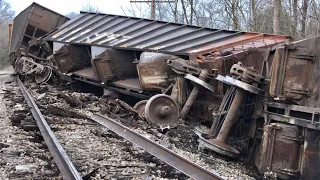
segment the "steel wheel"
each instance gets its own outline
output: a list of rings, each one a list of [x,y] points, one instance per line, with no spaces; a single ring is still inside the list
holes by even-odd
[[[147,102],[145,108],[145,116],[148,121],[158,125],[167,124],[171,124],[177,122],[179,115],[179,109],[177,104],[176,103],[170,96],[162,94],[158,94],[150,98]]]

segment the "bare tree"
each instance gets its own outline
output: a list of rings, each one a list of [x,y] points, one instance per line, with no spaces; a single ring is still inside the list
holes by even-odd
[[[256,19],[257,15],[256,4],[256,0],[250,0],[250,8],[251,12],[250,16],[251,20],[250,18],[251,25],[250,23],[251,28],[249,28],[253,31],[257,31],[257,24]]]
[[[9,37],[9,30],[8,25],[12,20],[15,14],[15,13],[11,8],[11,7],[10,3],[4,0],[0,0],[0,65],[2,65],[6,62],[8,61]]]
[[[233,24],[233,28],[237,30],[240,30],[240,28],[238,14],[238,7],[237,0],[232,0],[231,5],[232,18]]]
[[[295,36],[296,38],[297,34],[298,18],[298,0],[293,0],[292,6],[293,12],[293,22],[292,24],[293,36]]]
[[[102,11],[100,11],[98,7],[93,6],[91,3],[87,2],[86,4],[82,4],[82,7],[80,11],[88,12],[97,13],[102,13]],[[80,14],[76,12],[70,12],[64,15],[67,17],[72,18]]]
[[[78,15],[79,13],[74,12],[70,12],[64,15],[67,16],[65,17],[72,18]]]
[[[320,0],[175,0],[175,2],[167,3],[156,6],[157,15],[156,19],[165,21],[189,24],[213,28],[240,30],[243,31],[252,31],[266,33],[284,34],[299,38],[320,34]],[[139,8],[132,8],[124,9],[127,13],[131,9],[130,15],[149,18],[150,14],[150,5]]]
[[[187,9],[184,1],[182,0],[181,1],[183,12],[183,16],[185,20],[185,23],[188,24],[189,24],[187,12]]]
[[[193,22],[193,14],[194,16],[193,5],[194,5],[193,0],[189,0],[190,6],[190,23],[192,26]]]
[[[302,10],[301,17],[302,15],[301,22],[301,36],[304,37],[306,36],[306,25],[307,19],[308,5],[309,1],[307,0],[303,0],[302,5]]]
[[[11,7],[10,3],[4,0],[0,0],[0,24],[7,23],[12,20],[15,14],[15,13],[12,9],[11,11]]]
[[[86,4],[82,4],[82,7],[81,11],[90,12],[98,13],[102,13],[102,11],[100,11],[98,7],[94,6],[89,2],[86,2]]]
[[[274,10],[273,25],[273,33],[275,34],[279,34],[279,23],[280,19],[281,7],[281,0],[274,0]]]

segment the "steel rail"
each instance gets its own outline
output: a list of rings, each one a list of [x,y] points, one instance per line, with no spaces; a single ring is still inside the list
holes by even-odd
[[[52,155],[56,164],[62,175],[64,179],[71,180],[82,180],[82,178],[79,172],[78,172],[66,153],[56,137],[55,136],[36,104],[31,96],[28,92],[19,78],[17,78],[17,81],[21,91],[31,110],[33,116],[46,143],[48,147],[48,148]]]
[[[181,172],[194,179],[205,180],[224,179],[220,177],[216,173],[209,171],[198,165],[180,156],[174,152],[160,145],[137,133],[125,126],[108,117],[103,116],[98,114],[93,114],[91,117],[92,120],[106,127],[120,136],[133,143],[137,145],[151,154],[162,160],[173,167],[181,171]]]

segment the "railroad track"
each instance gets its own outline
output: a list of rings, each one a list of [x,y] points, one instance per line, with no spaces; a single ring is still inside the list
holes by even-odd
[[[71,161],[63,148],[56,137],[46,121],[43,116],[41,112],[33,99],[26,89],[25,87],[19,78],[17,78],[17,82],[22,93],[28,105],[31,109],[30,109],[34,118],[35,119],[41,133],[41,134],[45,141],[55,161],[57,166],[65,179],[68,179],[81,180],[82,178]]]
[[[96,122],[112,131],[119,136],[133,143],[154,156],[160,159],[174,168],[180,171],[186,175],[192,178],[197,179],[223,179],[218,174],[208,170],[194,163],[179,155],[173,151],[155,142],[123,125],[114,119],[97,114],[93,114],[88,118],[95,122]],[[82,179],[81,173],[77,171],[76,166],[72,162],[68,156],[62,145],[59,143],[58,139],[55,134],[51,129],[34,100],[18,77],[17,81],[21,91],[28,104],[31,109],[32,114],[49,149],[62,175],[66,179]],[[90,124],[89,122],[88,126],[97,126],[94,124]],[[97,171],[97,169],[93,169],[90,173]]]

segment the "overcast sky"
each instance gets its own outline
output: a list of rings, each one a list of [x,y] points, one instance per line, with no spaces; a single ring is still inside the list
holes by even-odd
[[[121,11],[121,6],[126,7],[130,7],[130,0],[8,0],[11,4],[13,10],[15,10],[16,15],[18,14],[27,7],[34,2],[36,2],[57,12],[64,15],[70,12],[78,12],[82,9],[82,4],[85,4],[84,5],[89,2],[94,6],[99,8],[99,10],[105,13],[112,14],[124,14],[122,10]]]

